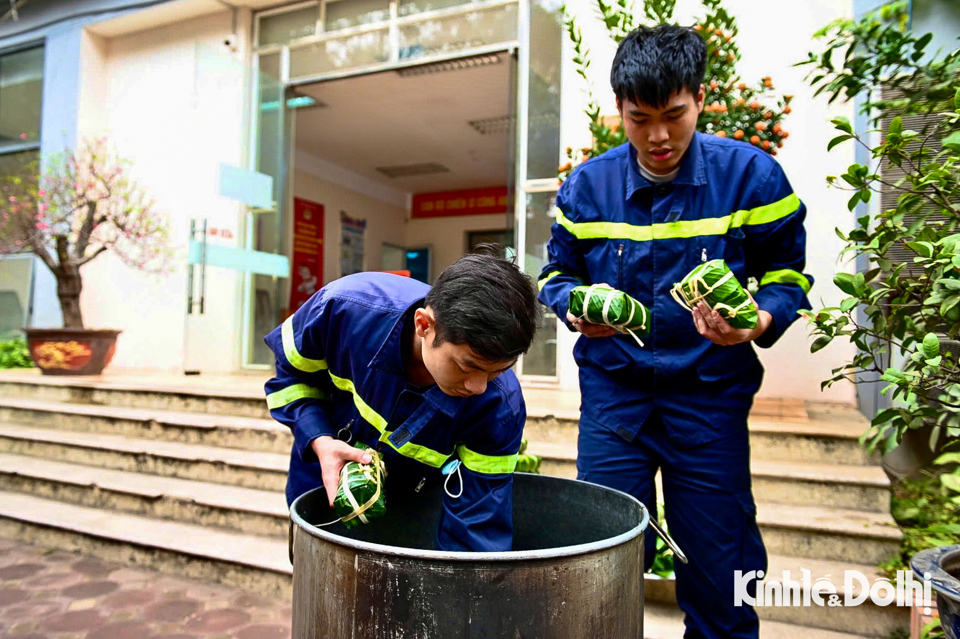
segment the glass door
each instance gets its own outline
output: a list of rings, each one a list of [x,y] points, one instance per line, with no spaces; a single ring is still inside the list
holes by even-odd
[[[256,172],[272,179],[272,205],[250,209],[246,227],[248,246],[252,250],[260,253],[286,255],[286,225],[288,166],[292,121],[284,77],[288,58],[287,49],[256,56],[255,136],[252,167]],[[285,308],[289,293],[289,277],[266,273],[251,273],[247,281],[244,364],[248,366],[269,365],[273,363],[273,355],[261,338],[281,322],[290,311]]]
[[[518,111],[516,137],[518,151],[515,206],[517,244],[523,269],[535,279],[547,261],[546,247],[553,221],[552,213],[559,184],[557,177],[561,153],[560,135],[561,113],[561,78],[563,35],[562,3],[558,0],[528,0],[520,5],[521,18],[520,51],[518,63]],[[519,364],[519,373],[525,380],[552,382],[557,380],[557,334],[559,323],[553,311],[545,309],[543,321],[534,343]]]

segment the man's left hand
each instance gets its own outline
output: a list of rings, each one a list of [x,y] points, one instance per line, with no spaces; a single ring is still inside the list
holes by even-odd
[[[772,315],[766,311],[758,308],[758,319],[756,327],[752,329],[738,329],[733,327],[716,311],[710,309],[702,300],[692,311],[695,326],[700,334],[716,344],[724,346],[733,345],[754,340],[765,332],[772,322]]]

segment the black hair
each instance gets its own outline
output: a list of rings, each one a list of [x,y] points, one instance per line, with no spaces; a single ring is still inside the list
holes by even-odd
[[[707,48],[701,35],[691,28],[662,24],[654,27],[642,26],[629,33],[619,45],[611,70],[611,85],[618,100],[628,99],[636,104],[643,104],[656,108],[664,108],[671,96],[687,88],[696,97],[703,82],[706,68]]]
[[[513,360],[529,349],[540,321],[541,311],[533,281],[512,261],[504,258],[504,247],[493,244],[482,244],[475,248],[475,253],[465,255],[444,270],[427,296],[424,303],[433,310],[435,321],[435,346],[448,342],[459,345],[467,344],[476,355],[489,362],[505,362]]]

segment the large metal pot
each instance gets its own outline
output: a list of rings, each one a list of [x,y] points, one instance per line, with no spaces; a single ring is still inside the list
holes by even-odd
[[[321,528],[315,526],[335,519],[322,488],[303,494],[290,507],[294,526],[293,639],[465,638],[548,639],[643,638],[643,538],[649,519],[645,506],[629,495],[589,483],[538,475],[516,474],[514,485],[514,551],[498,553],[443,552],[432,550],[441,506],[440,489],[419,495],[415,502],[388,501],[386,517],[351,531],[339,524]]]
[[[947,639],[960,639],[960,546],[956,545],[929,549],[916,554],[911,561],[911,567],[920,580],[929,575],[932,590],[936,593],[937,605],[942,626]]]

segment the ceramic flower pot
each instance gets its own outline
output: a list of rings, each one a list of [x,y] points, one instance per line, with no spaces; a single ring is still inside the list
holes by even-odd
[[[53,329],[25,328],[30,356],[45,375],[100,375],[110,362],[115,352],[117,337],[122,331],[110,329],[75,329],[59,328]]]

